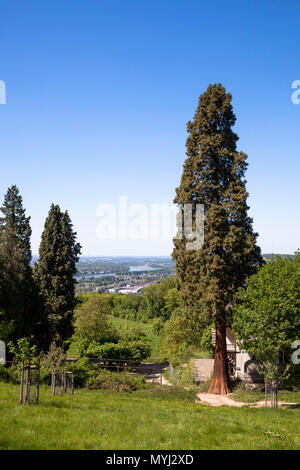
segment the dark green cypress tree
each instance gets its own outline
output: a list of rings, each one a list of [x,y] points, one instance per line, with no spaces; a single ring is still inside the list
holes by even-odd
[[[180,186],[176,190],[175,202],[183,212],[184,204],[192,204],[194,222],[197,204],[204,204],[204,243],[201,249],[187,250],[185,237],[174,241],[173,257],[176,261],[177,276],[182,298],[193,321],[201,314],[201,305],[206,307],[206,312],[215,320],[216,338],[214,376],[209,392],[222,394],[230,392],[226,347],[226,326],[230,324],[230,312],[237,288],[244,285],[247,277],[255,272],[258,266],[263,262],[260,250],[256,243],[257,234],[252,231],[252,219],[248,216],[247,195],[244,176],[247,166],[245,154],[237,151],[236,144],[238,137],[232,130],[236,118],[233,112],[231,102],[232,97],[220,83],[208,87],[207,91],[200,96],[193,122],[186,124],[189,135],[186,142],[187,158],[184,164]]]
[[[11,334],[11,339],[14,340],[24,336],[28,337],[34,335],[34,323],[35,323],[33,290],[32,270],[30,265],[31,261],[31,247],[30,240],[31,234],[30,217],[26,217],[22,199],[17,186],[13,185],[7,191],[1,211],[3,215],[0,219],[0,281],[1,285],[0,296],[0,304],[4,312],[2,315],[3,321],[14,327]]]
[[[72,320],[75,303],[75,285],[76,263],[78,262],[81,249],[80,243],[76,243],[76,232],[73,231],[72,224],[68,212],[61,212],[60,207],[52,204],[48,216],[46,220],[39,250],[39,259],[35,266],[34,275],[36,282],[38,286],[43,304],[44,316],[44,320],[41,326],[44,332],[44,348],[49,347],[50,343],[54,342],[59,346],[63,346],[64,341],[72,335]]]

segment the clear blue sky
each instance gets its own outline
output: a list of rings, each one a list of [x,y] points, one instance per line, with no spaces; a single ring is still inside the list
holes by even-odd
[[[263,252],[293,252],[300,247],[300,188],[299,181],[300,159],[300,105],[291,104],[292,82],[300,78],[300,0],[216,0],[212,2],[195,0],[11,0],[1,3],[0,22],[0,79],[5,81],[7,88],[7,105],[0,105],[1,199],[11,183],[19,186],[27,212],[32,218],[32,252],[37,253],[42,228],[51,202],[60,204],[63,209],[68,209],[86,255],[168,255],[171,250],[171,241],[99,241],[96,236],[97,206],[102,203],[116,203],[119,195],[128,195],[128,203],[171,203],[180,178],[185,154],[186,122],[193,117],[199,95],[204,92],[209,83],[221,82],[233,96],[233,105],[237,117],[236,132],[240,135],[239,148],[249,154],[248,185],[250,210]]]

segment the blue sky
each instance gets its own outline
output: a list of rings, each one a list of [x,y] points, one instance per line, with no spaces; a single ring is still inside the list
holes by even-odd
[[[240,138],[238,147],[249,155],[249,168],[247,174],[250,210],[263,252],[293,253],[300,245],[300,189],[299,184],[300,152],[299,148],[300,106],[292,103],[292,82],[300,78],[300,2],[296,0],[235,0],[207,2],[188,0],[56,0],[32,1],[11,0],[1,4],[0,49],[0,79],[5,81],[7,89],[7,103],[0,106],[0,146],[2,159],[0,186],[1,198],[11,184],[18,184],[28,214],[32,217],[32,249],[37,254],[42,228],[51,202],[58,203],[64,210],[68,208],[85,255],[168,255],[172,247],[171,240],[98,240],[96,232],[98,220],[96,209],[102,203],[117,203],[119,195],[127,195],[129,204],[172,203],[176,187],[179,183],[185,156],[186,122],[193,117],[199,96],[210,83],[220,82],[232,93],[237,122],[235,129]]]

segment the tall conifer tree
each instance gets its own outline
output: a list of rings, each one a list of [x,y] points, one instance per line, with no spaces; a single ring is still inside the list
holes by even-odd
[[[205,305],[207,313],[214,318],[216,333],[215,359],[213,380],[209,391],[212,393],[225,394],[230,391],[226,346],[226,326],[230,324],[230,310],[235,297],[236,289],[244,284],[248,276],[256,272],[258,266],[263,262],[260,250],[256,243],[257,234],[252,231],[252,219],[248,216],[247,195],[244,176],[247,166],[247,155],[237,151],[236,144],[238,137],[232,130],[236,118],[233,112],[231,102],[232,97],[221,84],[213,84],[200,97],[193,121],[187,124],[188,137],[186,142],[187,156],[185,161],[180,185],[176,190],[175,202],[182,211],[184,204],[192,204],[194,217],[197,204],[204,204],[204,243],[201,249],[194,250],[186,250],[186,242],[184,238],[174,241],[173,257],[176,261],[177,276],[183,300],[194,322],[201,310],[201,306]]]
[[[72,224],[68,212],[61,212],[60,207],[52,204],[48,216],[46,220],[39,250],[39,259],[35,266],[34,275],[39,288],[44,308],[44,325],[48,325],[47,343],[43,346],[48,347],[51,342],[55,342],[58,346],[62,346],[64,341],[72,335],[72,319],[75,302],[75,285],[76,263],[78,262],[81,249],[80,244],[76,242],[76,232],[73,231]]]
[[[2,315],[3,321],[11,325],[12,334],[11,339],[15,340],[23,336],[32,336],[34,332],[35,315],[34,314],[34,294],[31,264],[31,247],[30,240],[31,234],[30,221],[30,217],[26,217],[22,199],[17,186],[13,185],[7,191],[1,211],[3,215],[0,219],[0,273],[1,279],[0,304],[4,311]]]

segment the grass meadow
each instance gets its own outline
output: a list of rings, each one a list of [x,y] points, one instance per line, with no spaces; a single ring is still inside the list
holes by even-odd
[[[159,361],[160,359],[159,352],[162,339],[161,336],[154,334],[150,323],[143,323],[143,322],[126,319],[120,317],[110,316],[110,321],[112,325],[122,332],[128,332],[137,328],[142,330],[149,337],[151,344],[151,356],[146,360],[151,361]]]
[[[211,407],[194,403],[193,393],[176,387],[163,387],[152,385],[140,391],[127,393],[99,390],[92,391],[85,389],[76,390],[74,396],[51,396],[49,387],[41,387],[39,405],[19,406],[18,401],[19,387],[15,385],[0,383],[0,449],[65,449],[104,449],[108,450],[135,449],[153,450],[158,449],[174,450],[179,449],[191,450],[200,449],[300,449],[300,408],[264,409],[217,407]]]

